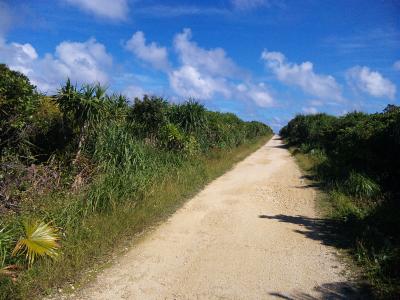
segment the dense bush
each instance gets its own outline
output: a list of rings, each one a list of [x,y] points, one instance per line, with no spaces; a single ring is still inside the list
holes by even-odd
[[[12,71],[5,64],[0,64],[0,154],[4,153],[5,149],[16,148],[22,154],[27,154],[27,149],[29,142],[29,137],[33,130],[36,124],[35,115],[40,104],[40,96],[35,87],[30,83],[28,78],[20,72]]]
[[[331,174],[339,179],[347,176],[353,171],[361,173],[377,182],[388,190],[398,192],[400,188],[397,182],[400,172],[400,161],[399,157],[400,149],[400,107],[391,106],[383,112],[369,115],[357,112],[351,113],[341,117],[335,117],[324,114],[311,115],[307,116],[298,115],[283,128],[280,133],[291,144],[300,147],[306,145],[308,149],[320,149],[324,151],[329,159],[326,163],[330,164]]]
[[[377,289],[388,295],[400,293],[400,217],[400,186],[399,182],[400,174],[400,107],[389,105],[382,113],[368,114],[357,112],[349,113],[340,117],[329,116],[325,114],[307,115],[298,115],[280,130],[280,134],[291,146],[295,146],[300,151],[314,158],[315,165],[314,170],[319,180],[325,183],[325,187],[330,193],[333,204],[337,209],[334,215],[347,223],[348,233],[352,238],[356,257],[361,260],[371,274],[372,281],[377,281]],[[319,153],[320,157],[316,159],[315,153]]]

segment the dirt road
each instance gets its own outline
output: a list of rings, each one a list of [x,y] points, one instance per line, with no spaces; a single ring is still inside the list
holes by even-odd
[[[74,296],[80,299],[299,299],[341,299],[350,289],[343,274],[343,267],[336,258],[334,248],[328,246],[321,227],[322,221],[317,219],[314,207],[315,190],[304,181],[296,163],[276,136],[267,144],[240,163],[233,169],[210,184],[201,192],[189,201],[168,220],[132,249],[115,264],[98,275],[97,279]]]

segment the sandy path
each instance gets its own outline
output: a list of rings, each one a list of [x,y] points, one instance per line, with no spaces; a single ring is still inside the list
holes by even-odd
[[[276,136],[271,141],[240,163],[233,169],[213,182],[176,212],[170,219],[158,228],[109,268],[100,273],[92,283],[74,296],[80,299],[272,299],[276,298],[291,299],[342,299],[342,294],[347,288],[342,266],[336,258],[334,249],[325,244],[320,240],[314,207],[315,190],[307,185],[293,159]]]

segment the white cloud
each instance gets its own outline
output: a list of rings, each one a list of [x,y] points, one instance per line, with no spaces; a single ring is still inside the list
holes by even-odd
[[[264,85],[255,85],[249,81],[236,83],[234,81],[243,80],[243,72],[226,53],[222,48],[206,49],[199,47],[196,42],[191,41],[192,35],[190,29],[184,29],[182,33],[177,34],[174,39],[174,46],[182,66],[169,74],[170,82],[172,88],[179,96],[190,96],[205,99],[211,99],[217,95],[230,99],[249,100],[261,107],[266,107],[273,104],[273,99]]]
[[[216,94],[221,94],[225,97],[229,97],[231,93],[226,81],[224,78],[215,78],[207,74],[201,72],[193,66],[188,65],[184,65],[178,69],[171,72],[169,76],[170,80],[170,84],[175,93],[181,96],[188,97],[192,97],[204,99],[210,99]]]
[[[128,40],[125,47],[133,53],[140,59],[146,62],[151,64],[155,68],[161,70],[167,71],[170,67],[169,65],[167,49],[164,47],[159,47],[156,43],[152,42],[146,45],[146,40],[142,31],[138,31],[134,34],[133,34],[130,40]]]
[[[231,0],[231,2],[234,8],[237,9],[242,10],[246,10],[253,9],[258,7],[267,5],[268,3],[268,1],[264,0]]]
[[[177,95],[188,97],[192,97],[204,99],[210,99],[217,95],[221,95],[226,98],[231,96],[231,87],[228,78],[233,76],[237,73],[238,68],[231,59],[227,57],[225,52],[222,48],[217,48],[208,50],[199,47],[196,43],[191,41],[191,29],[184,29],[182,33],[177,34],[174,39],[174,47],[178,55],[178,58],[181,63],[180,67],[170,72],[169,77],[171,87]]]
[[[273,98],[269,92],[266,88],[264,84],[255,85],[250,83],[246,84],[242,83],[236,86],[238,94],[235,96],[237,96],[241,99],[245,100],[249,99],[254,102],[257,106],[262,107],[268,107],[274,104],[274,102]]]
[[[303,107],[302,110],[305,114],[317,114],[318,112],[318,110],[314,107]]]
[[[126,19],[129,9],[127,0],[115,0],[111,1],[107,0],[64,0],[72,5],[76,6],[83,10],[94,14],[98,16],[115,20],[121,20]]]
[[[394,99],[396,92],[396,86],[389,80],[383,77],[380,73],[376,71],[372,71],[367,67],[356,66],[346,71],[346,77],[349,84],[355,88],[374,97],[387,97],[390,99]]]
[[[122,94],[127,96],[129,99],[133,99],[137,97],[140,98],[141,98],[146,94],[152,94],[150,93],[145,91],[142,87],[134,85],[129,85],[123,90]]]
[[[201,100],[209,100],[218,96],[227,99],[246,100],[251,101],[262,108],[273,104],[273,99],[268,90],[264,85],[256,85],[249,80],[247,73],[242,71],[226,53],[222,48],[205,49],[200,47],[196,43],[191,40],[192,35],[190,29],[184,29],[183,32],[176,34],[174,38],[174,48],[177,54],[179,65],[175,67],[169,62],[166,48],[159,46],[153,42],[146,44],[146,39],[142,32],[136,32],[126,44],[126,48],[130,50],[134,55],[143,61],[148,63],[155,68],[163,71],[168,76],[170,88],[176,96],[197,98]]]
[[[270,52],[263,50],[261,58],[266,61],[266,66],[274,73],[279,80],[289,85],[294,85],[300,87],[305,92],[314,96],[316,96],[322,99],[328,99],[336,101],[342,101],[343,99],[341,92],[341,88],[334,78],[329,75],[320,75],[314,72],[312,63],[308,61],[298,64],[288,62],[283,54],[279,52]]]
[[[174,41],[174,46],[177,52],[180,60],[183,65],[189,65],[194,67],[200,71],[205,72],[212,75],[230,77],[237,77],[240,72],[239,68],[236,65],[226,54],[222,48],[209,49],[209,50],[201,48],[194,42],[191,41],[192,34],[190,29],[185,28],[183,32],[176,35]]]
[[[84,43],[74,42],[62,42],[57,46],[54,54],[46,54],[41,59],[31,44],[7,43],[0,40],[0,60],[8,65],[10,68],[21,72],[28,76],[33,84],[37,85],[40,90],[44,92],[54,92],[59,86],[64,81],[69,77],[73,82],[84,83],[89,83],[98,82],[102,84],[108,83],[109,79],[106,71],[112,66],[112,57],[106,51],[105,47],[94,39],[90,39]]]
[[[400,60],[398,60],[393,64],[393,68],[398,71],[400,71]]]
[[[71,77],[78,81],[85,82],[97,82],[104,83],[108,82],[108,76],[105,72],[105,70],[112,65],[112,57],[107,53],[104,45],[99,43],[94,39],[90,39],[87,41],[82,43],[76,42],[63,42],[57,46],[55,55],[58,60],[68,68]]]
[[[24,44],[15,43],[7,44],[3,41],[0,41],[0,54],[1,60],[9,65],[9,67],[19,71],[23,71],[23,70],[27,71],[30,63],[38,57],[36,50],[32,46],[32,45],[28,43]]]

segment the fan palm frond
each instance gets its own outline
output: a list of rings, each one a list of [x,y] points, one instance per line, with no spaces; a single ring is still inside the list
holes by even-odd
[[[54,258],[59,255],[58,250],[60,247],[58,241],[60,238],[57,230],[48,223],[33,221],[35,222],[24,222],[24,229],[25,236],[19,240],[13,251],[12,255],[15,255],[19,253],[26,253],[26,257],[28,261],[28,265],[31,266],[37,256],[48,256]]]

